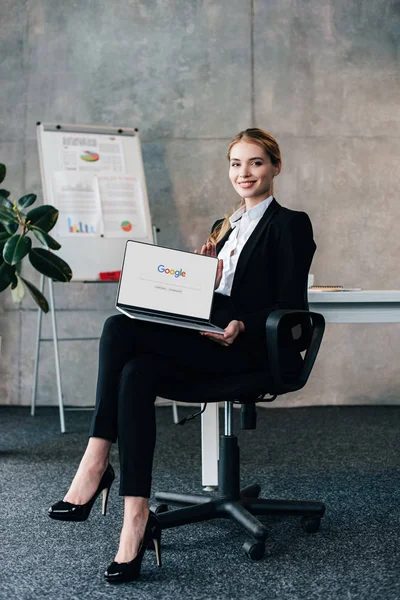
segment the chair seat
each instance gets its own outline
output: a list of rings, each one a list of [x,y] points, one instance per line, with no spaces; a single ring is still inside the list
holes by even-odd
[[[163,381],[159,394],[164,398],[177,401],[202,403],[238,400],[248,403],[257,401],[260,395],[268,394],[272,387],[272,377],[267,371],[256,371],[251,373],[246,373],[238,375],[229,375],[222,377],[215,378],[209,377],[195,380],[187,378]]]

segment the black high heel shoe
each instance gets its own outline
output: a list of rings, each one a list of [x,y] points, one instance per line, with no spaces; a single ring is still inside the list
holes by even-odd
[[[144,553],[150,541],[154,541],[154,546],[156,553],[157,566],[161,568],[161,547],[160,543],[161,537],[161,526],[155,514],[150,511],[145,531],[144,536],[139,547],[138,553],[134,559],[125,563],[119,563],[114,561],[109,565],[104,574],[106,580],[111,583],[118,583],[127,582],[135,580],[139,577]]]
[[[109,464],[101,479],[98,487],[95,493],[92,497],[86,504],[76,505],[68,502],[60,501],[51,506],[48,511],[49,517],[53,519],[67,521],[85,521],[88,517],[95,501],[102,491],[103,493],[102,510],[102,514],[106,515],[107,506],[110,489],[115,477],[114,471],[111,465]]]

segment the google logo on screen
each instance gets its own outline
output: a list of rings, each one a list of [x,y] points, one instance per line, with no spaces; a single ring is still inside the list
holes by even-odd
[[[158,265],[157,270],[161,273],[169,274],[174,276],[175,278],[184,277],[186,276],[186,272],[182,271],[182,269],[178,270],[175,270],[167,268],[163,265],[162,264]]]

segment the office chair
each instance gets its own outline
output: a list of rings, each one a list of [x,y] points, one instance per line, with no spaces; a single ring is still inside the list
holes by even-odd
[[[238,439],[232,432],[232,409],[234,403],[241,403],[241,429],[256,429],[256,403],[264,400],[267,393],[272,396],[271,401],[279,395],[299,390],[306,384],[319,350],[325,327],[324,316],[314,312],[295,310],[278,310],[271,313],[266,322],[266,332],[269,372],[262,371],[197,381],[190,391],[191,401],[204,403],[225,401],[225,426],[224,435],[220,436],[220,453],[218,465],[218,497],[201,495],[161,492],[155,494],[156,500],[164,502],[155,509],[163,529],[218,518],[230,518],[236,520],[254,539],[244,542],[243,549],[252,560],[260,560],[265,555],[265,540],[267,536],[267,528],[254,515],[300,516],[303,529],[310,534],[318,530],[326,507],[321,502],[259,499],[261,489],[258,484],[251,484],[240,491],[240,465]],[[284,356],[289,344],[302,354],[303,360],[300,372],[295,373],[285,371]],[[182,383],[180,388],[176,382],[163,389],[161,396],[175,400],[187,401],[188,390],[187,383]],[[170,511],[167,503],[179,503],[187,506]]]

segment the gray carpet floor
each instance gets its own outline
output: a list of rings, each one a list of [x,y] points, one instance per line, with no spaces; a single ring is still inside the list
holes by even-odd
[[[252,561],[243,554],[242,544],[249,537],[240,527],[228,520],[218,520],[165,531],[162,539],[163,567],[158,570],[152,552],[146,552],[139,581],[114,587],[103,580],[103,570],[113,558],[117,547],[122,516],[122,502],[115,483],[111,491],[107,516],[102,518],[100,498],[96,503],[88,520],[82,524],[51,521],[46,514],[48,506],[63,497],[84,449],[91,412],[66,412],[68,432],[60,435],[57,408],[39,408],[34,419],[26,408],[0,406],[0,600],[170,599],[217,600],[243,599],[282,600],[400,600],[400,492],[399,443],[400,407],[334,407],[258,410],[257,431],[239,431],[239,411],[234,411],[235,427],[240,439],[242,484],[258,481],[265,497],[324,501],[328,509],[317,534],[304,533],[298,519],[262,518],[269,529],[266,556],[261,562]],[[157,411],[158,435],[152,490],[201,492],[200,419],[180,427],[174,426],[170,407],[158,407]],[[112,449],[112,462],[118,475],[117,447]],[[187,407],[178,409],[182,416],[194,411]]]

